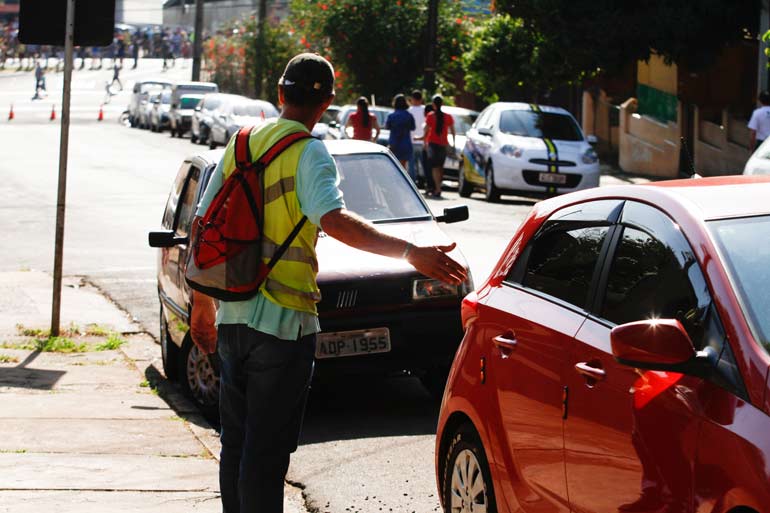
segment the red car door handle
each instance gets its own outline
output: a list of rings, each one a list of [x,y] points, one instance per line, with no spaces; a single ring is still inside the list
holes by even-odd
[[[500,352],[501,358],[507,358],[513,350],[517,345],[517,341],[513,333],[509,332],[508,333],[501,335],[496,336],[492,339],[494,343],[498,348]]]
[[[575,365],[576,371],[580,374],[589,378],[596,380],[602,380],[605,378],[606,374],[604,370],[590,365],[586,362],[580,362]]]

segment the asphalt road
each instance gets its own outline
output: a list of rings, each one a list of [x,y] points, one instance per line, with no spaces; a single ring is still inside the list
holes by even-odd
[[[105,106],[105,120],[96,122],[99,107],[104,98],[104,83],[111,78],[111,70],[76,72],[73,85],[73,125],[71,131],[64,260],[64,274],[86,276],[157,338],[158,305],[155,277],[156,252],[147,246],[147,231],[158,227],[172,181],[184,156],[206,149],[183,140],[119,125],[117,116],[126,107],[133,80],[162,75],[172,79],[189,79],[189,63],[181,63],[167,73],[160,74],[160,62],[142,61],[138,70],[123,72],[124,91]],[[339,381],[316,386],[312,394],[301,445],[293,459],[288,478],[304,487],[310,504],[322,512],[426,512],[439,510],[433,470],[433,445],[438,407],[414,378]],[[52,105],[60,118],[61,74],[48,76],[49,99],[31,102],[34,82],[32,73],[0,72],[0,223],[3,242],[0,246],[0,271],[52,270],[60,125],[49,120]],[[467,257],[478,285],[487,275],[534,201],[523,198],[506,198],[501,204],[487,204],[479,196],[461,201],[456,192],[448,191],[444,199],[427,201],[438,216],[445,207],[463,203],[470,207],[470,221],[444,226]],[[14,107],[15,120],[6,122],[11,103]]]

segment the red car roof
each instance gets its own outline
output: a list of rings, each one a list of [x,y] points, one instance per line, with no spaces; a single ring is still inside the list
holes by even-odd
[[[617,198],[634,199],[657,205],[665,211],[670,211],[672,207],[684,207],[691,216],[705,220],[733,217],[740,217],[764,214],[770,214],[770,176],[746,176],[729,176],[693,179],[671,180],[639,185],[601,187],[562,196],[540,203],[536,208],[542,212],[552,212],[563,206],[588,200],[607,198]]]

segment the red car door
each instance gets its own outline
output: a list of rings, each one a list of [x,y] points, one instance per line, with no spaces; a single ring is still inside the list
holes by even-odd
[[[590,307],[592,313],[577,333],[566,372],[568,411],[564,426],[568,490],[572,511],[584,513],[652,512],[689,513],[693,511],[693,465],[704,404],[713,395],[714,383],[699,378],[671,372],[645,371],[621,365],[613,358],[610,343],[610,331],[614,325],[652,318],[677,318],[686,329],[697,349],[709,347],[730,359],[729,351],[723,351],[724,336],[705,281],[690,246],[676,224],[659,210],[644,204],[627,201],[620,222],[613,230],[611,248]]]
[[[481,306],[482,336],[489,338],[493,347],[488,362],[488,374],[495,390],[499,418],[490,420],[489,432],[497,438],[492,448],[495,474],[500,485],[497,498],[501,511],[552,512],[569,511],[563,449],[564,378],[573,339],[586,317],[588,296],[611,223],[608,219],[621,203],[617,201],[603,201],[564,208],[549,218],[530,242],[502,285],[491,292]]]

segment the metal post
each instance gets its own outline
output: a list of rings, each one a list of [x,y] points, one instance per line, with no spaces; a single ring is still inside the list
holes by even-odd
[[[200,79],[203,37],[204,5],[204,0],[196,0],[196,5],[194,29],[193,54],[192,79],[194,81],[199,81]]]
[[[267,0],[259,0],[257,17],[257,32],[255,40],[255,47],[256,59],[254,65],[254,93],[256,98],[263,98],[264,89],[263,85],[264,75],[264,69],[266,66],[266,38],[264,33],[267,13]]]
[[[55,245],[51,327],[50,332],[52,336],[58,336],[60,325],[63,247],[65,216],[66,184],[70,119],[71,81],[73,66],[74,28],[75,18],[75,0],[67,0],[65,39],[65,58],[60,143],[59,169],[56,220]]]
[[[428,40],[425,54],[424,87],[429,96],[433,94],[435,89],[436,53],[438,14],[438,4],[439,0],[429,0],[428,5],[428,17],[427,34]]]

